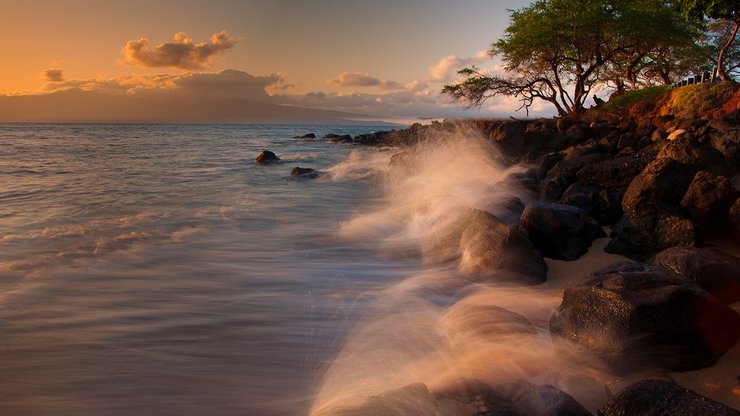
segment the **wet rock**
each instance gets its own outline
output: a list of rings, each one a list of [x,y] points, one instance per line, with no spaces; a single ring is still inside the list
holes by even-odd
[[[679,205],[691,214],[708,231],[727,231],[730,224],[729,211],[738,196],[738,192],[733,188],[731,183],[726,177],[718,176],[706,171],[700,171],[694,177]]]
[[[508,226],[494,215],[485,211],[470,209],[465,221],[460,227],[462,231],[458,244],[460,256],[459,266],[461,271],[473,277],[536,284],[546,281],[547,268],[541,254],[534,249],[532,245],[523,234],[516,229]]]
[[[405,150],[400,152],[399,152],[392,155],[389,161],[389,167],[396,169],[400,169],[407,173],[411,172],[413,167],[414,159],[414,155],[412,150]]]
[[[740,416],[740,413],[720,403],[711,400],[670,382],[661,380],[644,380],[627,387],[614,397],[609,400],[598,412],[598,416],[655,416],[660,415],[683,416]]]
[[[571,173],[560,173],[550,178],[545,180],[542,186],[541,199],[549,201],[556,201],[561,198],[566,189],[573,183],[576,181],[576,176]]]
[[[647,165],[645,169],[633,179],[626,191],[622,201],[622,207],[625,213],[635,209],[639,210],[648,205],[654,205],[660,202],[672,207],[677,207],[693,178],[694,172],[689,166],[671,159],[657,159]],[[639,211],[634,215],[640,215]]]
[[[699,227],[694,222],[675,211],[655,204],[648,204],[627,212],[622,217],[613,227],[611,235],[612,239],[603,250],[608,253],[619,254],[640,261],[644,261],[654,254],[671,247],[682,246],[701,246],[703,242],[703,236]]]
[[[658,152],[657,150],[646,150],[635,154],[620,156],[610,159],[586,165],[576,173],[578,180],[583,183],[588,185],[592,185],[604,188],[617,188],[626,189],[635,177],[643,171],[648,164],[654,160]]]
[[[740,301],[740,259],[710,248],[676,247],[662,251],[651,260],[651,264],[660,266],[686,277],[695,282],[718,300],[726,304]]]
[[[291,176],[302,178],[312,179],[318,177],[322,174],[314,169],[308,168],[303,168],[295,166],[291,171]]]
[[[617,189],[603,189],[593,186],[585,185],[579,182],[576,182],[568,187],[561,197],[559,203],[578,207],[602,225],[612,225],[618,221],[622,215],[621,200],[624,193]]]
[[[316,137],[315,133],[310,133],[300,136],[294,136],[294,138],[299,139],[315,139]]]
[[[451,384],[441,389],[434,392],[439,408],[439,415],[482,416],[524,416],[517,411],[513,403],[500,395],[490,386],[477,380],[469,379],[464,379]],[[424,413],[418,413],[419,416]]]
[[[256,158],[256,164],[265,164],[280,163],[280,158],[276,154],[271,151],[267,150],[263,150]]]
[[[661,369],[674,370],[691,370],[712,366],[720,356],[740,340],[740,318],[735,311],[719,302],[695,283],[664,268],[636,263],[621,263],[593,273],[586,281],[565,291],[562,304],[550,320],[550,332],[588,349],[603,359],[616,371],[628,371]]]
[[[516,381],[518,382],[499,385],[495,387],[495,391],[505,398],[511,401],[520,415],[535,416],[592,416],[590,412],[581,405],[571,396],[554,386],[550,385],[536,385],[524,380]]]
[[[519,228],[543,255],[555,259],[574,260],[584,254],[594,239],[606,236],[600,225],[579,208],[573,206],[558,204],[534,204],[526,207],[523,213],[519,224]]]
[[[332,134],[328,134],[324,137],[329,138],[331,142],[338,143],[353,143],[354,141],[351,135],[347,134],[343,135]]]

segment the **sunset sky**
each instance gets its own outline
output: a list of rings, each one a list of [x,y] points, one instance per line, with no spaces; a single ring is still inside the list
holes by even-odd
[[[152,1],[32,0],[20,1],[1,0],[0,24],[2,64],[0,68],[0,121],[238,121],[251,122],[329,120],[359,115],[378,120],[411,120],[421,117],[512,115],[517,103],[507,99],[491,100],[483,110],[464,110],[439,93],[442,84],[454,80],[455,70],[472,63],[494,72],[501,68],[483,53],[502,34],[508,22],[507,9],[518,9],[530,3],[526,0],[402,1],[281,0],[249,1]]]

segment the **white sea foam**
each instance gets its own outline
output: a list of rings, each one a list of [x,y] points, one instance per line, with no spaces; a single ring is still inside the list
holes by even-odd
[[[377,243],[391,255],[415,253],[433,257],[422,270],[391,285],[380,295],[348,338],[340,353],[328,368],[319,387],[311,414],[331,415],[333,409],[360,404],[368,397],[416,383],[425,383],[432,391],[462,378],[474,378],[493,385],[525,379],[536,384],[553,384],[573,395],[586,407],[595,408],[604,400],[604,384],[611,376],[601,363],[560,345],[554,345],[548,332],[548,319],[561,300],[562,291],[469,280],[457,267],[461,255],[457,239],[449,238],[474,207],[503,217],[507,215],[505,202],[513,197],[527,198],[525,189],[512,177],[522,169],[505,167],[498,151],[474,130],[460,127],[456,132],[432,137],[391,159],[387,153],[356,153],[329,172],[349,172],[361,170],[384,173],[381,202],[364,207],[341,227],[339,234],[345,238]]]

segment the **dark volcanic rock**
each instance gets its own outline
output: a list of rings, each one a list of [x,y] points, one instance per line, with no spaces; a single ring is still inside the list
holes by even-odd
[[[498,125],[495,129],[490,132],[488,137],[490,141],[496,144],[503,153],[509,156],[517,158],[523,155],[527,122],[518,121],[505,121]]]
[[[645,204],[625,213],[612,229],[611,240],[604,250],[609,253],[618,254],[643,262],[653,254],[671,247],[680,246],[701,246],[703,241],[701,231],[693,221],[668,208],[655,204]]]
[[[721,302],[729,304],[740,301],[740,259],[710,248],[676,247],[662,251],[651,260],[651,264],[658,265],[684,276],[697,283]]]
[[[740,165],[740,126],[739,128],[736,120],[734,127],[728,126],[722,126],[717,130],[709,134],[710,140],[713,147],[719,151],[729,160],[737,165]]]
[[[519,224],[519,228],[543,255],[555,259],[574,260],[584,254],[594,239],[606,236],[600,225],[579,208],[573,206],[558,204],[534,204],[526,207],[523,213]]]
[[[667,143],[660,152],[657,157],[659,159],[672,159],[676,161],[689,166],[695,171],[706,170],[718,175],[725,175],[732,176],[733,172],[736,172],[736,167],[719,151],[713,147],[706,141],[690,138],[679,138]]]
[[[547,267],[540,253],[535,250],[525,236],[517,230],[506,225],[494,215],[485,211],[470,209],[469,214],[461,227],[462,233],[459,240],[460,264],[460,270],[469,275],[499,280],[536,284],[546,281]]]
[[[625,213],[640,206],[651,205],[661,202],[673,207],[677,207],[693,178],[694,174],[693,170],[688,166],[671,159],[657,159],[647,165],[645,169],[633,179],[626,191],[621,204]]]
[[[733,188],[731,182],[723,176],[716,176],[709,172],[701,171],[696,174],[687,191],[680,202],[680,206],[691,214],[706,229],[712,231],[727,231],[730,224],[729,213],[730,208],[738,196],[738,192]]]
[[[581,405],[571,396],[554,386],[550,385],[536,385],[524,380],[519,381],[496,386],[494,389],[503,397],[511,401],[520,415],[535,416],[592,416],[590,412]]]
[[[541,156],[538,159],[535,163],[536,167],[536,176],[537,180],[541,180],[545,178],[549,170],[553,168],[554,165],[561,161],[565,158],[565,154],[561,152],[552,152]]]
[[[593,143],[588,143],[568,148],[563,152],[567,155],[562,160],[558,162],[548,171],[547,176],[551,177],[564,172],[575,174],[580,170],[586,166],[611,158],[613,149],[611,146]]]
[[[615,189],[602,189],[577,182],[568,187],[562,196],[559,202],[563,204],[575,206],[583,210],[587,214],[598,221],[602,225],[611,225],[618,221],[622,215],[621,201],[623,193],[619,190]]]
[[[740,340],[740,318],[734,310],[720,303],[695,283],[662,267],[622,263],[593,273],[586,281],[565,291],[562,304],[550,320],[551,333],[582,346],[598,355],[618,371],[650,370],[659,369],[686,370],[703,368],[713,365],[722,354]]]
[[[310,133],[300,136],[296,136],[293,138],[302,139],[315,139],[316,137],[315,133]]]
[[[303,178],[309,178],[311,179],[319,177],[321,173],[313,169],[309,168],[302,168],[295,166],[291,171],[291,176]]]
[[[330,139],[331,142],[338,143],[353,143],[354,141],[351,135],[347,134],[346,135],[328,134],[326,138]]]
[[[658,152],[657,150],[645,150],[635,154],[617,157],[610,159],[586,165],[576,173],[578,180],[585,184],[597,186],[604,188],[618,188],[625,189],[639,173],[643,171],[648,164],[654,160]]]
[[[541,197],[543,200],[552,201],[557,201],[569,186],[576,181],[576,176],[571,173],[560,173],[545,180],[542,186]]]
[[[267,150],[263,150],[256,158],[256,164],[265,164],[280,163],[280,158],[276,154],[271,151]]]
[[[672,383],[667,381],[657,380],[643,380],[625,388],[617,395],[609,400],[598,412],[598,416],[656,416],[660,415],[681,416],[740,416],[740,413],[720,403],[713,401]]]

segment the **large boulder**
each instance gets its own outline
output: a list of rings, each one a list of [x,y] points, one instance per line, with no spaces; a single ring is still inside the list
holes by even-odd
[[[671,159],[689,166],[695,171],[702,170],[706,170],[718,175],[731,175],[736,169],[733,163],[724,156],[720,151],[716,149],[706,140],[701,140],[689,137],[680,137],[667,143],[661,150],[657,157],[659,159]]]
[[[719,302],[695,283],[664,268],[636,263],[621,263],[593,273],[584,282],[565,291],[562,303],[550,321],[551,334],[564,338],[593,352],[618,371],[653,370],[691,370],[712,366],[720,356],[740,340],[740,318],[734,310]]]
[[[729,160],[737,165],[740,165],[740,127],[738,127],[738,121],[734,120],[734,126],[717,126],[721,128],[709,134],[710,142],[713,147],[719,151]]]
[[[676,246],[701,246],[703,242],[703,235],[698,225],[675,210],[656,204],[637,205],[634,209],[625,213],[612,229],[611,240],[603,250],[609,253],[622,255],[640,261],[644,261],[657,252]]]
[[[604,188],[611,188],[626,189],[635,177],[646,168],[648,164],[654,160],[658,152],[657,149],[648,149],[634,154],[630,154],[586,165],[576,173],[578,180],[585,184],[592,185]]]
[[[668,381],[658,380],[643,380],[627,387],[614,397],[610,398],[607,402],[598,412],[599,416],[692,416],[740,416],[739,412],[724,405],[697,394]]]
[[[730,223],[729,212],[732,205],[738,197],[738,193],[732,186],[730,180],[723,176],[718,176],[706,171],[700,171],[694,177],[680,203],[681,208],[689,212],[706,230],[727,232]]]
[[[647,165],[643,171],[633,179],[625,192],[622,202],[624,213],[634,209],[639,205],[653,205],[657,203],[663,203],[676,208],[685,193],[694,176],[694,172],[689,166],[671,159],[657,159]]]
[[[472,277],[537,284],[546,281],[547,267],[540,253],[536,251],[524,235],[516,229],[508,226],[494,215],[488,212],[474,209],[469,209],[464,221],[460,226],[461,233],[458,244],[460,256],[459,268],[464,273]]]
[[[730,227],[730,234],[736,241],[740,242],[740,198],[737,198],[731,207],[729,211]]]
[[[256,157],[255,162],[258,164],[271,164],[280,162],[280,158],[276,154],[268,150],[264,150]]]
[[[681,247],[674,247],[660,252],[651,260],[651,264],[663,267],[688,278],[698,284],[721,302],[729,304],[740,301],[740,259],[728,254],[709,248]]]
[[[598,223],[579,208],[574,206],[558,204],[531,204],[525,208],[520,220],[519,228],[545,257],[564,260],[575,260],[585,253],[594,239],[607,236]]]

